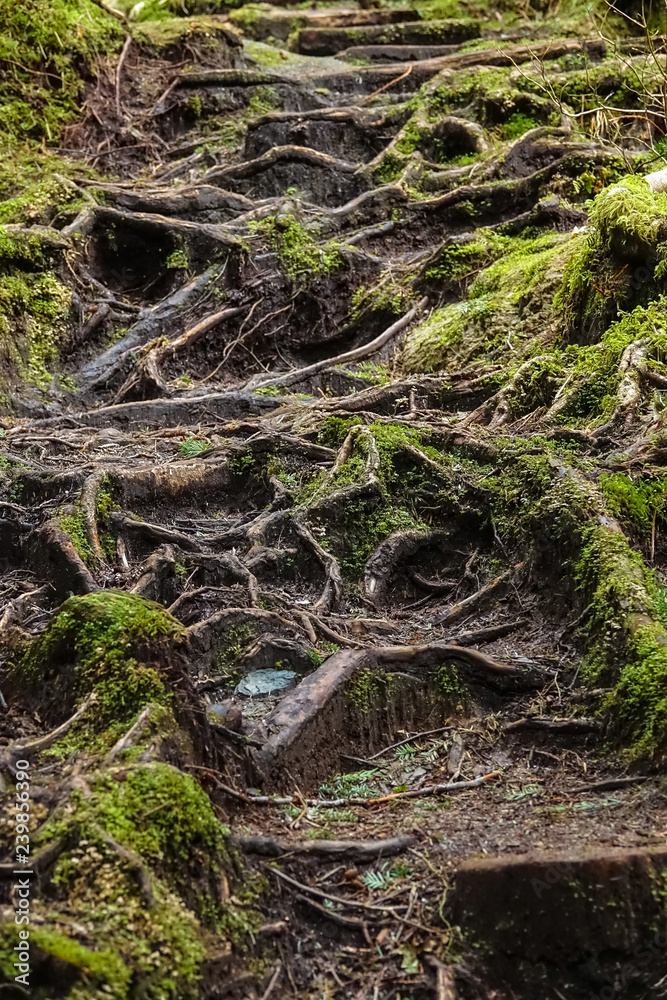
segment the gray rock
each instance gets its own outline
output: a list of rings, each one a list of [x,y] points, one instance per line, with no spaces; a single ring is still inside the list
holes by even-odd
[[[237,685],[235,692],[246,697],[259,697],[268,695],[276,692],[288,690],[295,686],[297,674],[292,671],[269,669],[261,669],[250,673]]]

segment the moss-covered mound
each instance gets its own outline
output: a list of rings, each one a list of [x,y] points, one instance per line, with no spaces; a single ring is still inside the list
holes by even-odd
[[[82,597],[72,597],[67,600],[42,634],[31,643],[15,661],[14,680],[28,693],[48,691],[52,718],[62,721],[75,705],[93,691],[96,695],[96,705],[79,729],[79,739],[85,734],[109,742],[122,733],[146,704],[168,705],[170,701],[168,677],[183,649],[185,638],[184,628],[160,606],[135,595],[119,591],[102,591]]]
[[[32,916],[38,926],[31,930],[31,995],[38,1000],[61,998],[69,1000],[187,1000],[198,995],[202,964],[210,953],[218,960],[263,920],[252,906],[253,891],[249,885],[239,889],[246,902],[224,903],[220,886],[234,876],[234,865],[225,847],[225,833],[205,792],[192,778],[166,764],[156,762],[90,776],[87,793],[75,792],[62,801],[33,839],[37,858],[50,851],[53,856],[43,895],[32,901]],[[19,927],[11,926],[0,932],[0,975],[11,981]]]

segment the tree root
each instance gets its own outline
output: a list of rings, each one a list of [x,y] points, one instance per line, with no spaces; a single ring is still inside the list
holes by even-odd
[[[465,615],[477,610],[491,599],[498,597],[514,575],[524,564],[519,563],[496,578],[488,584],[479,589],[476,593],[452,606],[437,619],[439,625],[443,626],[452,624]]]
[[[209,331],[220,324],[241,314],[248,307],[225,308],[210,315],[167,344],[154,347],[144,356],[113,398],[113,405],[130,400],[143,399],[148,397],[163,396],[168,394],[167,384],[160,371],[161,364],[169,357],[174,357],[179,353],[187,350],[199,341]]]
[[[268,857],[295,854],[319,857],[327,857],[359,863],[368,863],[378,858],[393,856],[407,850],[415,844],[415,839],[411,834],[382,840],[313,840],[294,843],[281,842],[269,837],[259,836],[231,837],[231,843],[246,853],[257,854]]]
[[[326,581],[322,594],[313,606],[313,610],[329,611],[338,605],[342,595],[342,579],[338,562],[334,556],[322,548],[306,524],[304,515],[297,513],[293,518],[294,528],[298,536],[310,550],[323,568],[326,575]],[[323,623],[319,623],[321,628]]]
[[[104,758],[104,763],[108,764],[117,756],[125,750],[134,745],[141,736],[150,720],[150,717],[155,707],[151,702],[141,712],[138,717],[130,728],[114,745]]]
[[[27,759],[40,753],[49,748],[67,733],[72,726],[97,702],[97,696],[95,692],[91,692],[73,716],[49,733],[36,740],[27,743],[10,745],[0,751],[0,772],[8,770],[14,773],[16,769],[16,762],[20,759]]]
[[[121,530],[127,534],[139,535],[151,541],[164,542],[176,545],[184,551],[201,552],[201,545],[194,538],[179,531],[144,521],[138,521],[122,512],[111,512],[110,519],[117,529]]]
[[[395,322],[371,342],[360,347],[283,375],[271,377],[254,383],[252,387],[255,390],[272,386],[285,385],[294,385],[319,372],[326,368],[362,359],[377,352],[406,328],[420,312],[424,310],[428,304],[428,298],[424,297],[400,319]],[[249,383],[245,388],[251,388]]]

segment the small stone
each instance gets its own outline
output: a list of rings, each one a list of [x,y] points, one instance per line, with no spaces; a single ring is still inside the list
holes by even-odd
[[[295,686],[297,674],[292,671],[269,669],[261,669],[250,673],[236,686],[235,693],[248,697],[255,697],[266,696],[275,692],[288,690]]]

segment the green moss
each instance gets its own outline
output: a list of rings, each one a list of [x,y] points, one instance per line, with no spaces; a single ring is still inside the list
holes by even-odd
[[[90,1000],[101,997],[107,997],[111,1000],[126,1000],[129,996],[131,971],[117,954],[110,950],[97,951],[87,947],[58,931],[38,926],[30,929],[30,947],[32,958],[32,967],[39,965],[47,955],[75,971],[76,985],[68,992],[66,1000]],[[18,934],[19,928],[7,925],[0,930],[0,972],[7,981],[13,981],[16,971],[13,967],[16,955],[14,949],[19,940]],[[30,994],[36,998],[45,997],[44,990],[37,986]]]
[[[644,342],[648,366],[661,372],[664,366],[661,360],[667,348],[667,299],[661,296],[646,307],[638,306],[631,312],[623,314],[601,335],[599,343],[585,346],[571,345],[564,351],[561,358],[564,378],[568,378],[568,402],[561,412],[561,419],[576,417],[604,419],[615,407],[616,395],[622,376],[619,366],[624,351],[632,344],[640,340]]]
[[[76,504],[69,508],[62,509],[58,517],[61,528],[68,534],[78,554],[87,565],[92,566],[96,561],[89,537],[88,526],[84,512],[80,505]]]
[[[646,567],[640,555],[631,549],[623,535],[598,525],[585,529],[580,557],[575,568],[576,579],[591,608],[590,620],[587,627],[590,639],[582,676],[591,684],[612,683],[615,687],[606,707],[630,748],[630,756],[651,755],[667,747],[667,604],[663,590]]]
[[[461,280],[475,264],[504,250],[502,255],[479,273],[471,285],[465,299],[436,310],[412,331],[406,339],[400,359],[400,367],[407,372],[435,371],[452,364],[464,365],[477,356],[488,361],[495,350],[505,350],[508,336],[527,340],[543,328],[545,310],[551,315],[551,299],[567,255],[569,239],[556,234],[548,234],[532,238],[483,237],[471,244],[452,245],[444,249],[429,269],[429,278],[447,277]]]
[[[208,796],[193,779],[164,764],[157,764],[153,767],[131,770],[123,782],[109,776],[101,777],[93,786],[93,803],[97,822],[116,840],[131,847],[152,866],[158,866],[163,874],[168,874],[169,883],[184,890],[187,886],[187,875],[183,866],[194,862],[198,856],[218,856],[223,850],[222,829],[212,809]]]
[[[504,140],[513,140],[520,137],[526,132],[540,126],[539,122],[521,112],[514,112],[501,127],[501,135]]]
[[[609,306],[611,300],[621,309],[631,309],[638,304],[646,304],[656,291],[655,283],[663,277],[667,263],[666,247],[663,243],[667,230],[667,193],[653,194],[643,178],[624,177],[617,185],[604,189],[593,201],[590,212],[591,230],[577,239],[564,271],[562,285],[555,304],[563,310],[572,329],[602,321],[603,316],[614,318]]]
[[[667,523],[667,513],[665,509],[665,499],[667,495],[667,476],[657,476],[633,481],[626,473],[602,473],[599,478],[599,483],[612,513],[637,530],[645,538],[649,538],[654,525],[663,526]]]
[[[343,418],[331,416],[323,419],[319,425],[318,438],[318,443],[328,447],[335,448],[340,447],[347,436],[350,429],[354,426],[363,424],[362,418],[358,417]]]
[[[43,387],[51,383],[52,374],[46,368],[58,359],[58,347],[64,338],[71,301],[71,293],[50,268],[53,253],[36,238],[15,238],[0,226],[0,361],[7,375]]]
[[[216,648],[215,669],[216,675],[233,676],[231,672],[234,664],[255,637],[256,633],[254,628],[249,625],[239,625],[228,628]]]
[[[342,266],[343,260],[336,244],[332,241],[322,244],[317,243],[310,232],[291,214],[278,219],[271,217],[251,226],[251,230],[264,234],[277,253],[285,272],[291,280],[299,284],[306,283],[314,277],[331,273]]]
[[[93,713],[68,734],[68,743],[92,749],[91,740],[106,746],[124,732],[140,710],[150,702],[167,705],[170,699],[165,687],[163,669],[185,637],[185,629],[160,606],[135,595],[110,590],[68,599],[42,634],[31,642],[14,665],[15,678],[27,691],[49,684],[55,698],[58,693],[65,703],[83,699],[94,690],[98,700]]]
[[[0,0],[0,23],[2,27],[0,38],[0,124],[5,140],[23,140],[27,138],[55,142],[60,136],[63,128],[78,113],[83,73],[93,74],[102,54],[110,55],[122,44],[123,32],[116,20],[90,0],[78,0],[77,4],[62,0],[26,0],[18,5],[11,0]]]
[[[263,919],[256,907],[256,898],[262,887],[250,878],[235,888],[234,902],[222,903],[218,887],[222,870],[233,876],[234,866],[225,844],[226,831],[218,822],[208,797],[191,777],[162,762],[104,775],[90,776],[90,795],[75,792],[54,811],[35,837],[36,848],[59,840],[63,846],[51,882],[52,897],[47,901],[33,900],[33,907],[45,920],[39,929],[44,938],[32,941],[47,952],[75,965],[82,971],[66,1000],[101,1000],[108,995],[123,1000],[194,1000],[199,994],[200,968],[213,933],[228,935],[233,927],[235,942],[241,947]],[[73,922],[85,925],[90,951],[64,935]],[[131,858],[118,853],[109,838],[131,853]],[[43,1000],[53,994],[37,990],[34,995]],[[137,864],[143,868],[143,881],[137,879]],[[152,900],[145,894],[148,881]]]
[[[373,180],[378,185],[390,184],[397,180],[403,172],[407,164],[406,158],[390,150],[385,154],[380,162],[373,172]]]
[[[370,712],[373,708],[383,704],[383,698],[390,675],[384,672],[371,669],[363,669],[356,672],[350,679],[345,690],[347,699],[355,708],[364,713]]]

